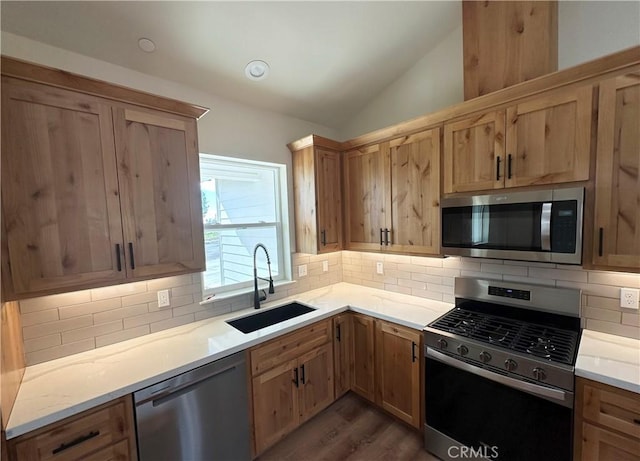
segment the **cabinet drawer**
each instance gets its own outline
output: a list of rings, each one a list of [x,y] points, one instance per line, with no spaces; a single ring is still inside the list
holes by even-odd
[[[116,401],[62,421],[15,439],[14,451],[17,460],[44,460],[67,461],[83,459],[87,459],[88,455],[97,456],[96,460],[109,459],[129,459],[120,457],[121,447],[111,447],[111,455],[95,453],[96,451],[128,437],[131,429],[128,411],[132,411],[129,403],[124,398]]]
[[[640,400],[637,394],[597,383],[589,382],[584,382],[584,394],[582,415],[584,420],[590,421],[636,438],[640,439]]]
[[[587,423],[583,423],[582,428],[582,453],[580,461],[640,461],[640,441],[625,437]]]
[[[130,450],[128,440],[125,439],[115,444],[106,447],[88,456],[83,458],[83,461],[125,461],[130,459],[129,454]]]
[[[252,376],[255,376],[278,365],[297,358],[302,354],[326,343],[331,340],[331,320],[328,319],[299,330],[255,347],[250,351]]]

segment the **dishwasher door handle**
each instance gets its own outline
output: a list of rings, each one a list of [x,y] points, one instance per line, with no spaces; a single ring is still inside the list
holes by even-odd
[[[234,370],[237,365],[233,365],[201,378],[193,382],[189,382],[160,394],[156,395],[137,403],[137,407],[151,401],[154,408],[190,392],[205,382],[213,378],[215,378]]]

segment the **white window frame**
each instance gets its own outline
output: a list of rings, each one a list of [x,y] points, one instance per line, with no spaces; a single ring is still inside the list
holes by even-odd
[[[203,224],[203,232],[210,230],[240,229],[274,227],[278,241],[278,251],[276,255],[269,253],[272,264],[276,256],[278,262],[279,274],[273,277],[274,282],[289,282],[291,278],[291,262],[287,183],[287,174],[286,165],[204,153],[200,153],[199,160],[201,165],[203,161],[213,160],[220,163],[226,163],[235,167],[244,166],[270,170],[274,172],[274,179],[275,195],[278,199],[275,210],[276,216],[276,222],[263,222],[236,224]],[[205,284],[206,269],[201,274],[202,294],[204,300],[215,294],[218,298],[225,295],[233,295],[253,291],[253,279],[243,282],[206,289]],[[259,270],[258,276],[265,278],[269,276],[266,270]],[[260,288],[267,283],[259,280]],[[258,256],[264,255],[261,249]]]

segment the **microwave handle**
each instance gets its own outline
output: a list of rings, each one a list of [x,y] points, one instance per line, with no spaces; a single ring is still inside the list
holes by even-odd
[[[551,219],[552,203],[548,202],[547,203],[543,203],[540,223],[541,237],[541,249],[544,251],[551,251]]]

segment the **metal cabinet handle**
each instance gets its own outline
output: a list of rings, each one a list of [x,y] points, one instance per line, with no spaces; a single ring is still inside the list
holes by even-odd
[[[388,228],[385,228],[385,245],[388,246],[390,245],[389,237],[390,231]]]
[[[131,242],[129,242],[128,247],[129,247],[130,259],[130,266],[133,271],[135,268],[135,264],[133,247],[133,243]]]
[[[117,269],[120,273],[122,270],[121,253],[120,244],[117,243],[115,246],[116,246],[116,255]]]
[[[416,346],[417,346],[415,342],[412,342],[412,363],[416,362],[417,358],[416,353]]]
[[[326,230],[322,230],[321,233],[321,244],[324,246],[326,246]]]
[[[340,343],[341,339],[341,324],[338,324],[336,327],[337,334],[336,338]]]
[[[599,230],[599,246],[598,253],[599,257],[602,257],[603,255],[603,231],[604,233],[603,227],[600,227]]]
[[[299,381],[298,370],[297,366],[294,370],[294,378],[292,381],[295,385],[297,389],[299,386]]]
[[[497,156],[496,167],[496,181],[500,180],[500,166],[501,160],[500,156]]]
[[[640,425],[640,419],[636,418],[633,419],[634,424]]]
[[[510,179],[511,179],[512,175],[512,156],[510,153],[508,156],[508,174],[507,178]]]
[[[301,372],[301,382],[304,386],[305,382],[305,366],[304,364],[300,366]]]
[[[68,443],[63,443],[58,447],[52,450],[52,454],[55,455],[59,453],[75,446],[100,435],[100,431],[99,430],[95,431],[92,431],[85,435],[80,436]]]
[[[383,246],[384,245],[383,236],[383,232],[384,232],[382,228],[380,228],[380,246]]]

